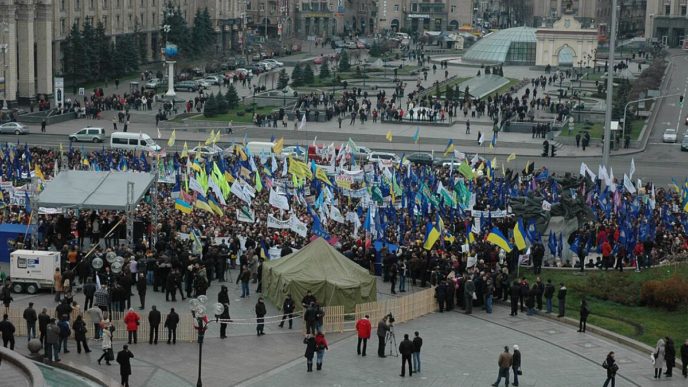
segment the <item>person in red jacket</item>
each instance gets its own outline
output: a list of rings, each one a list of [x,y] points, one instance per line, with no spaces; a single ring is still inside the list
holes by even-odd
[[[325,350],[330,350],[326,339],[322,331],[318,331],[315,337],[316,350],[317,360],[316,358],[317,371],[322,370],[322,366]]]
[[[611,256],[612,252],[612,248],[609,242],[605,240],[602,244],[601,251],[602,249],[603,260],[604,270],[608,270],[613,264],[613,257]]]
[[[132,344],[132,337],[135,345],[137,342],[137,331],[140,321],[140,317],[131,307],[124,317],[124,321],[128,332],[128,344]]]
[[[364,318],[360,319],[356,322],[356,330],[358,334],[357,355],[367,356],[366,355],[367,342],[371,335],[372,326],[369,320],[369,316],[366,314]],[[363,348],[361,352],[361,343],[363,343]]]

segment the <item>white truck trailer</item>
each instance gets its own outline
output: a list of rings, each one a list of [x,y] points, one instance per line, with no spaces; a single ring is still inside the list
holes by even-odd
[[[31,250],[14,250],[10,255],[10,278],[12,282],[12,290],[16,293],[26,292],[30,294],[34,294],[40,289],[52,289],[54,285],[54,275],[57,268],[60,268],[60,252]]]

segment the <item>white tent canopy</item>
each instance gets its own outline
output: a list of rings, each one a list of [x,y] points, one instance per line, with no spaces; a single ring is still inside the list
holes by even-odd
[[[87,209],[126,210],[127,200],[127,182],[133,182],[134,203],[138,203],[155,181],[155,175],[150,173],[111,171],[87,171],[69,170],[62,171],[51,181],[47,182],[45,188],[38,197],[38,206],[49,208],[72,208]]]

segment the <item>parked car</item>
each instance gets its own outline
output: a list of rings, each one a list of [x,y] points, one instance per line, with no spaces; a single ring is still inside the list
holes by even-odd
[[[147,89],[155,89],[161,86],[162,86],[162,80],[158,78],[153,78],[144,84],[144,88]]]
[[[95,143],[104,141],[106,133],[104,128],[96,127],[88,127],[69,135],[70,142],[79,142],[83,141],[88,142],[93,142]]]
[[[394,163],[398,163],[399,161],[399,156],[393,153],[383,152],[371,152],[368,156],[368,161],[371,162],[376,162],[385,161]]]
[[[284,63],[276,60],[274,59],[265,59],[264,61],[269,63],[273,65],[273,68],[279,67],[283,67],[284,65]]]
[[[256,63],[250,66],[250,69],[253,74],[257,75],[263,72],[264,72],[264,70],[263,66]]]
[[[207,89],[212,85],[203,79],[198,79],[200,80],[195,80],[195,81],[199,88],[203,89]]]
[[[207,76],[202,80],[212,85],[219,85],[221,81],[219,76]]]
[[[16,122],[8,122],[1,125],[0,126],[0,133],[6,133],[19,135],[22,134],[26,134],[30,133],[28,127],[20,123]]]
[[[681,145],[681,151],[688,151],[688,135],[685,135],[682,140]]]
[[[433,165],[433,156],[429,153],[419,152],[415,152],[417,153],[412,153],[406,156],[405,155],[405,159],[409,161],[410,163],[422,165],[429,165],[427,166]]]
[[[672,128],[668,128],[664,130],[663,138],[663,142],[668,143],[676,143],[677,141],[677,133],[676,129]]]
[[[261,61],[257,63],[263,68],[264,71],[269,71],[273,69],[275,67],[270,63],[265,61]]]
[[[192,81],[182,81],[174,84],[174,89],[175,91],[179,91],[196,92],[199,88],[198,84],[196,82]]]
[[[195,147],[188,151],[189,155],[194,155],[198,154],[202,157],[207,157],[217,155],[223,153],[223,149],[215,145],[208,146],[200,145]]]

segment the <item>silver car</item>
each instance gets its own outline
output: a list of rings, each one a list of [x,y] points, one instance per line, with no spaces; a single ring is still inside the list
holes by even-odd
[[[7,123],[0,125],[0,133],[21,135],[19,134],[28,134],[29,130],[27,126],[17,122],[7,122]]]
[[[81,141],[98,143],[96,142],[103,142],[105,138],[105,129],[96,127],[88,127],[70,135],[69,136],[70,142],[79,142]]]

